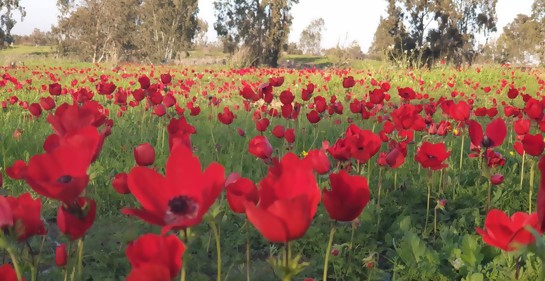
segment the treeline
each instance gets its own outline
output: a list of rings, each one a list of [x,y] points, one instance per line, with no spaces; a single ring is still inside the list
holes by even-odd
[[[486,63],[511,63],[521,65],[532,65],[545,64],[545,0],[534,0],[531,15],[519,15],[508,25],[501,30],[497,30],[497,17],[496,10],[497,0],[445,0],[441,1],[429,0],[388,0],[387,16],[382,17],[375,33],[373,44],[369,51],[369,55],[374,58],[386,59],[403,66],[431,66],[435,64],[453,64],[458,66],[465,63],[470,65],[475,62]],[[501,32],[498,39],[497,34]]]

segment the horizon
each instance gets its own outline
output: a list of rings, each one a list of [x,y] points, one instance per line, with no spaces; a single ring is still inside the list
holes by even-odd
[[[379,23],[380,17],[385,15],[386,1],[374,1],[367,4],[360,0],[340,0],[337,5],[331,5],[329,0],[302,0],[292,8],[293,21],[288,41],[298,43],[300,32],[314,19],[323,18],[325,22],[325,29],[321,47],[327,49],[338,45],[347,47],[352,41],[357,41],[365,53],[373,42],[374,34]],[[11,34],[20,35],[28,35],[36,28],[45,31],[50,31],[52,25],[56,25],[58,12],[56,5],[56,0],[21,0],[21,5],[25,7],[27,15],[23,21],[18,20]],[[503,32],[503,28],[513,20],[517,14],[530,14],[533,0],[523,0],[519,1],[507,0],[499,0],[496,8],[498,18],[497,27],[498,31],[492,37],[497,38]],[[214,0],[199,0],[199,12],[198,16],[208,22],[209,28],[207,35],[209,42],[218,41],[213,25],[215,19],[213,5]]]

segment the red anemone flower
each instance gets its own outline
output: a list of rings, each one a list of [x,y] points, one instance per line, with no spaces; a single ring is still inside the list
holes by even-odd
[[[269,168],[267,176],[259,183],[260,187],[259,192],[259,202],[257,206],[250,204],[246,204],[246,214],[248,219],[265,238],[272,242],[279,243],[283,243],[303,237],[307,230],[316,212],[320,199],[320,192],[311,166],[305,161],[300,159],[294,154],[290,152],[283,157],[280,161],[276,160],[273,166]]]
[[[442,163],[449,157],[451,152],[447,151],[446,147],[444,143],[440,143],[434,144],[428,142],[424,142],[420,147],[417,152],[415,156],[415,160],[421,164],[423,168],[428,168],[432,170],[439,170],[449,166],[447,164]]]
[[[480,124],[473,120],[469,121],[469,133],[472,144],[478,147],[491,148],[499,146],[503,143],[507,133],[507,130],[505,122],[502,118],[498,118],[491,122],[486,128],[485,134],[483,134],[483,130]]]
[[[235,213],[241,214],[245,212],[247,203],[251,203],[254,205],[258,204],[259,196],[258,191],[256,185],[250,179],[239,177],[241,176],[233,172],[227,179],[225,184],[226,190],[226,196],[230,209]]]
[[[57,214],[57,225],[62,233],[68,236],[69,239],[73,241],[83,237],[94,223],[96,215],[96,203],[93,199],[85,198],[79,198],[75,202],[68,205],[63,203],[59,208]]]
[[[338,221],[352,221],[359,216],[369,201],[370,197],[370,192],[367,183],[367,179],[361,176],[352,176],[342,169],[339,173],[329,175],[331,190],[323,189],[322,201],[331,219]]]
[[[24,193],[17,198],[15,197],[8,197],[6,198],[10,206],[13,217],[13,223],[16,227],[14,229],[18,240],[23,241],[35,235],[45,235],[46,233],[45,225],[41,219],[41,209],[42,205],[40,199],[33,199],[29,193]]]
[[[530,214],[522,212],[518,212],[509,217],[502,211],[497,209],[496,209],[489,211],[485,220],[485,226],[484,230],[480,228],[476,228],[477,233],[482,236],[484,242],[491,246],[499,248],[505,251],[515,251],[517,245],[525,246],[531,244],[535,241],[535,237],[528,231],[524,229],[527,225],[537,230],[541,233],[538,228],[538,217],[536,213]]]
[[[179,238],[174,235],[162,236],[154,234],[144,234],[136,240],[129,243],[126,250],[126,255],[133,269],[152,264],[167,268],[170,278],[175,278],[178,274],[182,266],[182,257],[185,250],[185,245],[181,242]],[[154,277],[152,280],[156,280]]]
[[[162,232],[166,232],[172,229],[181,229],[193,226],[201,222],[203,217],[222,191],[225,182],[224,169],[219,163],[213,163],[203,172],[198,158],[185,146],[179,146],[171,152],[166,165],[166,176],[161,175],[154,170],[146,167],[134,167],[128,175],[128,185],[131,192],[141,205],[141,209],[123,208],[122,213],[135,216],[151,224],[164,227]]]

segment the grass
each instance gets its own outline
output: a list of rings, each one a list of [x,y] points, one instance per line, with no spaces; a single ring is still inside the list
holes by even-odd
[[[377,208],[376,199],[379,169],[375,157],[365,166],[356,166],[354,171],[368,178],[372,199],[360,217],[354,233],[354,245],[348,244],[352,238],[352,224],[339,224],[333,248],[340,250],[340,256],[330,258],[330,280],[473,280],[482,274],[489,280],[512,280],[515,263],[515,254],[505,254],[484,244],[473,228],[483,226],[486,211],[482,209],[486,196],[487,179],[482,177],[477,160],[463,157],[463,170],[458,170],[461,138],[450,134],[444,138],[417,134],[407,153],[406,164],[398,170],[383,170],[381,208]],[[392,103],[399,104],[396,87],[412,87],[435,98],[450,97],[453,91],[475,94],[477,106],[492,106],[493,100],[506,101],[505,94],[494,94],[504,79],[514,82],[517,87],[525,86],[527,93],[537,93],[540,87],[536,78],[542,71],[530,72],[514,71],[496,67],[485,67],[480,71],[469,69],[461,72],[450,68],[414,71],[395,69],[377,63],[363,64],[357,69],[349,70],[332,69],[322,72],[260,69],[252,70],[243,75],[213,66],[214,73],[204,72],[204,68],[191,69],[163,66],[153,67],[155,81],[160,73],[171,72],[176,84],[169,89],[181,93],[180,85],[189,79],[195,82],[185,96],[175,95],[183,108],[193,96],[202,110],[200,115],[187,118],[199,132],[191,138],[203,166],[215,161],[223,165],[227,173],[236,172],[257,182],[266,174],[266,164],[246,153],[249,139],[256,134],[251,112],[245,112],[238,94],[242,81],[258,84],[272,76],[286,76],[285,85],[275,91],[275,95],[289,87],[299,100],[301,90],[309,81],[318,85],[315,95],[322,95],[329,101],[334,94],[344,106],[344,115],[323,116],[324,120],[314,126],[306,122],[306,106],[296,122],[271,117],[270,129],[279,124],[296,128],[296,141],[292,151],[299,155],[308,150],[321,147],[323,140],[333,144],[346,130],[349,118],[360,127],[378,132],[380,128],[373,119],[363,120],[360,115],[350,113],[349,103],[344,99],[348,91],[340,87],[343,76],[350,74],[366,82],[350,90],[360,100],[373,86],[372,81],[389,81],[392,85]],[[157,156],[155,167],[162,172],[168,155],[167,119],[154,116],[141,105],[135,108],[130,107],[118,118],[119,106],[102,96],[94,96],[108,109],[115,124],[98,160],[92,166],[89,172],[91,179],[87,194],[97,200],[98,210],[97,220],[85,241],[85,280],[123,280],[130,268],[124,253],[126,243],[145,233],[158,233],[158,228],[149,226],[135,219],[122,216],[119,211],[125,206],[139,206],[132,197],[116,194],[111,185],[112,176],[120,172],[128,172],[134,165],[132,148],[147,141],[155,147]],[[53,82],[45,72],[51,72],[60,83],[68,88],[73,79],[80,81],[77,87],[96,88],[88,79],[107,75],[120,87],[136,89],[128,83],[153,70],[150,66],[127,66],[125,71],[113,73],[109,66],[93,66],[76,62],[63,64],[61,68],[44,61],[30,68],[13,69],[8,72],[20,81],[32,79],[32,83],[17,90],[10,83],[0,93],[0,100],[6,100],[13,95],[31,103],[48,94],[40,88]],[[38,119],[31,118],[28,112],[15,104],[0,114],[2,165],[4,171],[17,159],[28,160],[30,156],[41,152],[43,140],[52,132],[44,114]],[[448,199],[445,212],[438,212],[438,233],[424,229],[428,175],[413,161],[416,145],[424,139],[434,142],[444,142],[451,152],[446,173],[433,173],[432,199]],[[246,238],[244,216],[233,215],[222,196],[217,219],[221,234],[224,280],[245,280],[244,255]],[[507,164],[499,170],[506,176],[505,184],[493,189],[492,205],[510,213],[527,209],[529,181],[519,190],[520,157],[511,153],[515,137],[511,134],[499,150],[506,158]],[[292,244],[294,252],[300,253],[309,265],[299,277],[321,277],[330,221],[322,205],[319,210],[304,238]],[[184,261],[188,268],[189,280],[213,280],[216,270],[214,240],[208,225],[204,224],[191,230],[195,235],[189,244]],[[255,229],[251,228],[253,280],[278,280],[265,259],[280,254],[282,245],[269,244]],[[60,270],[52,266],[55,243],[67,241],[55,231],[56,201],[44,200],[43,217],[52,223],[45,244],[41,272],[44,280],[59,280]],[[534,280],[540,270],[536,257],[530,256],[525,260],[522,280]],[[5,178],[2,194],[19,194],[30,189],[24,182]],[[233,124],[225,126],[215,120],[224,106],[230,106],[237,116]],[[272,137],[270,130],[265,133],[279,156],[288,151],[284,141]],[[298,56],[289,58],[308,63],[328,63],[324,58]],[[202,92],[224,100],[219,107],[209,105]],[[318,177],[320,188],[328,187],[328,177]],[[16,128],[24,132],[18,141],[11,136]],[[57,105],[72,100],[68,95],[57,99]],[[494,87],[492,93],[486,96],[481,89],[486,86]],[[244,137],[238,135],[235,128],[241,128],[247,133]],[[466,137],[464,151],[469,153],[469,143]],[[37,247],[41,240],[34,239],[31,246]],[[438,112],[436,122],[445,119]],[[204,74],[202,79],[195,78],[195,74]],[[449,81],[455,83],[452,88],[446,85]],[[168,114],[177,115],[171,107]],[[488,119],[480,118],[481,123],[487,123]],[[130,77],[121,78],[126,71]]]

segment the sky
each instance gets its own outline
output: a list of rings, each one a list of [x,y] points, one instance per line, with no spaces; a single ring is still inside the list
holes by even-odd
[[[353,41],[357,41],[363,50],[367,50],[372,43],[373,37],[381,15],[385,15],[386,1],[382,0],[300,0],[299,4],[295,5],[292,11],[294,19],[289,39],[290,42],[298,42],[301,31],[314,19],[323,18],[325,22],[325,31],[323,35],[322,48],[328,48],[338,45],[347,46]],[[51,26],[56,24],[58,11],[56,5],[56,0],[20,0],[21,4],[26,8],[27,14],[26,18],[15,26],[11,33],[24,35],[29,34],[36,28],[43,30],[50,30]],[[498,30],[502,30],[504,26],[511,22],[518,14],[530,14],[533,0],[499,0],[497,5],[498,23]],[[208,41],[215,41],[216,35],[213,26],[215,19],[213,5],[214,0],[199,0],[200,12],[198,16],[209,22]]]

